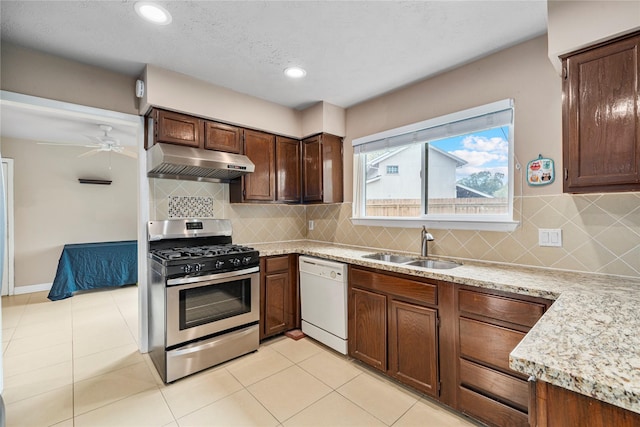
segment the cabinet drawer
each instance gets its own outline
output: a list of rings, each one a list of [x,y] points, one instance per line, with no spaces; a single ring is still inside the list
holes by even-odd
[[[524,333],[493,325],[469,319],[460,318],[459,322],[460,334],[460,356],[473,360],[516,374],[514,371],[510,371],[509,364],[509,354],[522,339],[525,335]]]
[[[528,427],[528,418],[526,414],[485,396],[460,386],[459,395],[459,403],[461,411],[470,415],[491,425],[515,427]]]
[[[529,398],[529,384],[524,380],[518,379],[471,362],[461,359],[460,362],[460,381],[462,385],[487,395],[492,396],[517,408],[523,411],[527,410]]]
[[[543,304],[528,302],[466,290],[459,290],[459,311],[469,313],[528,327],[532,327],[539,319],[545,311],[545,307]]]
[[[289,255],[281,256],[271,257],[265,258],[265,267],[266,273],[270,273],[282,271],[285,271],[289,269]]]
[[[430,304],[437,304],[437,285],[401,277],[353,268],[350,270],[350,282],[353,286],[357,286],[390,294],[424,302]]]

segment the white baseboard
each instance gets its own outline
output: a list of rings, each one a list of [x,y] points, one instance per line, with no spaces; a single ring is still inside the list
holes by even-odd
[[[38,284],[23,286],[14,286],[14,295],[24,294],[45,291],[50,291],[52,287],[53,283],[41,283],[43,284]]]

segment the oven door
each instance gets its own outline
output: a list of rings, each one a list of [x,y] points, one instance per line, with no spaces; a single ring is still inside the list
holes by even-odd
[[[166,346],[171,347],[259,321],[259,267],[239,271],[216,274],[207,276],[171,279],[167,280],[166,295]]]

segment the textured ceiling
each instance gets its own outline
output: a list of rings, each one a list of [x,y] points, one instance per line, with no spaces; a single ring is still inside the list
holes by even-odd
[[[156,26],[140,19],[134,12],[134,1],[21,1],[1,0],[0,5],[1,40],[138,77],[146,64],[152,64],[289,107],[301,109],[321,100],[343,107],[347,107],[545,33],[546,29],[546,0],[499,1],[422,1],[406,2],[382,1],[159,1],[174,17],[169,26]],[[295,81],[286,79],[281,71],[289,65],[300,65],[308,71],[306,79]]]

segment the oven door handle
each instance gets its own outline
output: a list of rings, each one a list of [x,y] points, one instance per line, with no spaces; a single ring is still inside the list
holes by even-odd
[[[222,273],[217,273],[209,275],[185,277],[170,279],[167,280],[167,286],[182,285],[187,284],[207,281],[211,280],[226,279],[245,275],[257,272],[259,272],[259,267],[254,267],[245,269]]]
[[[182,356],[194,353],[215,347],[223,341],[229,340],[230,337],[225,335],[218,338],[212,341],[208,341],[207,343],[199,345],[192,345],[180,350],[175,350],[171,353],[175,356]],[[233,338],[235,339],[239,339],[250,334],[255,333],[254,328],[249,328],[245,330],[240,332],[234,333]]]

